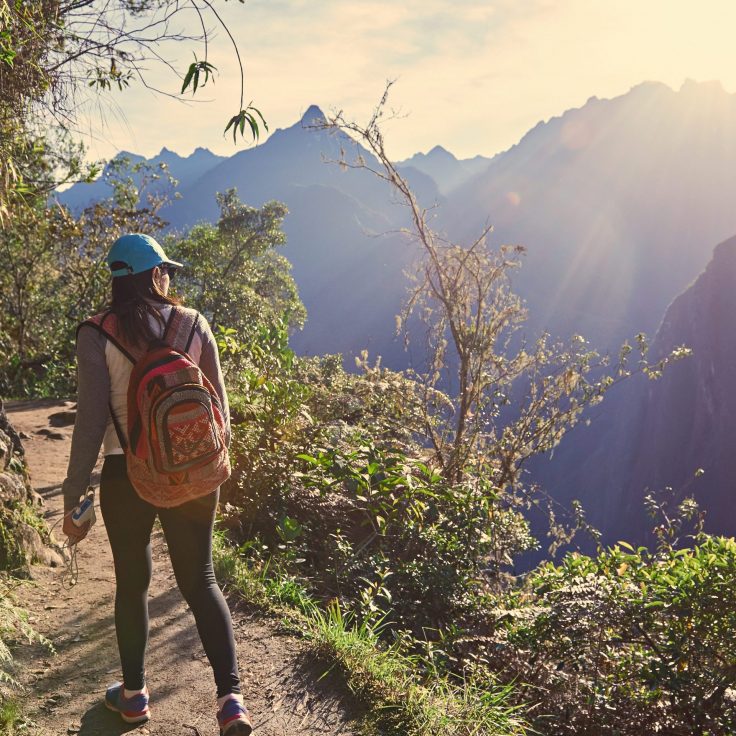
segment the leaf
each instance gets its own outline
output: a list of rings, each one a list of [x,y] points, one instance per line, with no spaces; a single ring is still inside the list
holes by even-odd
[[[181,93],[183,93],[191,83],[192,85],[192,91],[194,94],[199,86],[204,87],[209,80],[212,74],[214,82],[214,74],[216,67],[205,60],[201,61],[196,60],[196,55],[195,60],[189,67],[182,86]],[[200,84],[200,72],[204,72],[204,81]]]
[[[197,67],[197,62],[195,61],[190,65],[186,75],[181,89],[181,93],[185,93],[184,92],[190,83],[196,71]]]
[[[264,128],[268,131],[269,129],[266,121],[262,114],[257,108],[251,106],[248,108],[255,111],[255,112],[260,118],[263,124]]]
[[[259,116],[264,124],[264,128],[268,131],[268,127],[260,112],[255,108],[249,106],[245,109],[242,109],[238,114],[233,116],[229,121],[224,131],[223,135],[227,134],[230,128],[233,127],[233,140],[237,143],[237,134],[239,129],[241,136],[244,136],[246,122],[248,123],[254,141],[258,140],[260,136],[260,129],[254,115],[247,111],[254,110]]]
[[[225,135],[232,126],[237,126],[237,124],[240,118],[240,114],[233,116],[228,123],[224,131],[223,135]],[[233,137],[234,139],[235,142],[235,133]]]

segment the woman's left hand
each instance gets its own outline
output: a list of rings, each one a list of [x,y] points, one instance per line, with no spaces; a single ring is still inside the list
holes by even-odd
[[[85,538],[91,525],[90,520],[86,521],[82,526],[76,526],[72,520],[72,510],[64,516],[64,520],[62,528],[63,533],[69,538],[69,545],[73,545]]]

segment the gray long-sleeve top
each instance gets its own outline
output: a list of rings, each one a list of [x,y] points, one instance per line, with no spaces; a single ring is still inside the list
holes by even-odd
[[[79,329],[76,347],[78,383],[77,408],[67,475],[62,485],[65,514],[78,504],[80,496],[89,485],[92,471],[96,463],[110,417],[109,409],[111,385],[111,379],[106,360],[106,350],[107,338],[94,327],[84,325]],[[200,315],[197,329],[202,342],[202,348],[199,367],[214,387],[220,399],[227,426],[227,440],[229,444],[230,432],[229,406],[216,342],[207,321]]]

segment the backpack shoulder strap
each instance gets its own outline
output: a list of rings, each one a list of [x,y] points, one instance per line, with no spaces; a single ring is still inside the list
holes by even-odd
[[[81,327],[87,325],[97,330],[102,334],[123,353],[128,360],[135,364],[138,351],[134,346],[124,345],[117,334],[117,326],[116,317],[109,309],[83,321],[77,328],[77,336]],[[124,434],[112,407],[112,402],[109,400],[108,405],[109,410],[119,442],[124,451],[127,452],[128,445]]]
[[[162,339],[173,348],[178,351],[188,354],[196,331],[199,320],[199,315],[195,310],[189,309],[184,309],[176,306],[172,306],[171,310]]]
[[[82,326],[88,325],[97,330],[107,338],[131,363],[135,364],[140,357],[146,352],[139,347],[131,344],[126,341],[119,332],[117,328],[117,320],[116,315],[109,309],[83,321],[77,328],[77,335]]]

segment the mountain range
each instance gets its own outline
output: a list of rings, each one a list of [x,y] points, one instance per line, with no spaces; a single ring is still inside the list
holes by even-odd
[[[440,146],[397,163],[424,206],[438,205],[435,227],[458,242],[469,243],[487,221],[495,225],[491,243],[522,243],[528,251],[513,284],[530,309],[529,333],[544,329],[564,339],[577,332],[602,351],[613,351],[639,332],[657,333],[654,343],[660,350],[677,336],[694,341],[709,324],[713,338],[654,386],[616,387],[589,425],[580,424],[549,459],[538,460],[531,471],[562,501],[580,497],[598,524],[610,530],[626,528],[627,514],[640,514],[641,488],[667,481],[669,467],[677,484],[694,472],[703,444],[716,451],[707,434],[699,446],[690,435],[692,408],[677,389],[685,374],[702,401],[719,401],[699,385],[730,315],[726,297],[717,297],[721,317],[713,323],[704,307],[696,324],[685,308],[692,290],[723,260],[729,247],[720,245],[707,271],[713,245],[736,234],[736,95],[727,94],[719,84],[687,82],[678,90],[648,81],[613,99],[590,98],[585,104],[534,126],[515,146],[495,156],[459,160]],[[200,220],[216,220],[215,192],[235,186],[244,202],[256,207],[273,198],[285,201],[290,213],[283,224],[288,240],[282,251],[293,264],[293,274],[308,312],[306,327],[291,338],[299,354],[343,353],[347,369],[363,347],[394,370],[408,367],[413,359],[393,337],[394,321],[408,285],[403,269],[411,268],[420,251],[395,231],[408,223],[407,214],[380,180],[366,171],[340,169],[335,163],[342,149],[375,164],[373,157],[345,134],[313,129],[310,124],[324,115],[314,104],[293,126],[275,131],[264,143],[224,159],[200,148],[186,159],[165,149],[152,161],[165,161],[178,180],[181,196],[162,212],[172,229],[183,230]],[[58,197],[75,209],[104,194],[98,182],[72,187]],[[701,478],[723,480],[731,471],[723,454]],[[689,449],[672,465],[668,459],[683,441]],[[713,433],[726,419],[711,411]],[[681,418],[684,429],[662,408],[666,405]],[[728,389],[728,379],[712,391]],[[724,438],[735,439],[734,426]]]
[[[493,243],[511,242],[525,244],[528,256],[513,285],[530,307],[530,326],[563,337],[579,332],[601,349],[613,349],[639,331],[653,333],[670,301],[707,265],[711,245],[736,233],[736,209],[731,200],[736,187],[736,96],[728,94],[716,83],[687,82],[677,91],[649,81],[614,99],[591,98],[582,106],[534,126],[514,147],[489,159],[482,157],[461,161],[439,146],[398,163],[424,206],[438,204],[435,226],[460,242],[468,242],[487,221],[494,225]],[[165,161],[178,181],[181,197],[162,213],[176,230],[218,217],[214,193],[234,185],[246,203],[257,206],[272,198],[283,200],[292,211],[285,223],[288,240],[285,249],[310,316],[303,333],[294,336],[297,351],[341,352],[348,358],[360,351],[360,334],[371,335],[371,348],[380,352],[392,367],[403,368],[408,360],[393,344],[391,325],[406,285],[400,271],[417,255],[404,240],[393,235],[374,237],[407,224],[406,213],[381,181],[367,171],[341,170],[334,162],[343,150],[374,158],[345,135],[308,128],[323,113],[313,104],[293,126],[275,131],[265,143],[223,159],[201,148],[184,159],[164,148],[152,162]],[[379,322],[363,302],[357,310],[337,299],[335,277],[348,278],[361,263],[360,279],[344,291],[349,296],[364,291],[391,308]],[[78,207],[100,195],[103,184],[77,184],[59,195],[62,202]],[[329,298],[331,311],[351,316],[350,322],[334,323],[325,331],[317,323],[328,315],[323,302]],[[382,262],[373,270],[370,261]]]
[[[624,95],[606,100],[591,98],[585,105],[536,126],[509,150],[495,157],[487,169],[454,191],[442,209],[449,233],[467,241],[488,219],[495,226],[495,241],[521,243],[528,249],[527,259],[515,282],[516,290],[527,299],[534,323],[564,337],[578,331],[600,348],[613,349],[640,330],[650,334],[656,329],[667,306],[706,266],[712,246],[736,233],[736,95],[726,94],[719,84],[686,82],[678,92],[660,83],[643,83]]]

